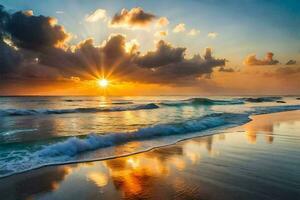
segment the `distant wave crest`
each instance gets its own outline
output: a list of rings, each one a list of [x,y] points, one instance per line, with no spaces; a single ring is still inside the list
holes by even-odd
[[[189,99],[180,101],[166,101],[161,103],[162,105],[169,106],[194,106],[201,105],[205,106],[205,105],[209,106],[210,105],[228,105],[241,104],[245,103],[241,100],[236,99],[230,100],[217,100],[206,98],[193,98]]]
[[[274,96],[272,97],[253,97],[241,98],[239,99],[247,102],[257,103],[266,102],[274,102],[279,100],[283,98],[281,97]]]
[[[159,108],[159,106],[153,103],[148,103],[150,104],[133,105],[127,106],[114,107],[104,108],[94,108],[96,107],[90,108],[85,108],[65,109],[4,109],[0,110],[0,116],[18,116],[33,115],[58,114],[79,113],[86,113],[107,112],[126,111],[139,110],[150,109],[154,109]]]

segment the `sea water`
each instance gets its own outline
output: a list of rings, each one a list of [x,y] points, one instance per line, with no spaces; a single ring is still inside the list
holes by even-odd
[[[300,109],[300,100],[296,97],[217,97],[181,96],[158,96],[136,97],[88,97],[84,96],[76,97],[67,96],[63,97],[0,97],[0,177],[6,176],[49,165],[106,159],[131,154],[174,143],[188,138],[212,134],[229,127],[237,126],[248,122],[250,115]]]

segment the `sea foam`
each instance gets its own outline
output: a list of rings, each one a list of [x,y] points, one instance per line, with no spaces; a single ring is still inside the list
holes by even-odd
[[[59,164],[79,162],[93,160],[97,160],[121,156],[112,151],[108,155],[105,149],[111,147],[124,144],[133,141],[140,141],[141,145],[146,144],[144,151],[145,150],[173,143],[185,139],[214,133],[218,130],[243,124],[249,121],[249,116],[253,114],[261,114],[300,109],[300,105],[292,105],[288,106],[280,106],[256,107],[252,110],[237,114],[238,113],[216,113],[200,117],[197,119],[184,121],[180,123],[166,124],[160,124],[142,128],[132,132],[114,133],[108,133],[104,135],[92,133],[84,137],[72,137],[61,141],[50,141],[44,144],[34,144],[34,146],[18,149],[12,149],[12,147],[7,145],[0,148],[3,148],[2,157],[0,161],[0,177],[2,177],[26,171],[44,166]],[[97,153],[90,156],[84,152],[102,151],[102,147],[105,153],[99,157]],[[153,139],[156,141],[162,139],[163,143],[147,143]],[[144,150],[139,149],[135,152],[129,152],[132,153],[136,153]]]

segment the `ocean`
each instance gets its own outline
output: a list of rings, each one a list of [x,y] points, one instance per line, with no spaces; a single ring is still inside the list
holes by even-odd
[[[214,134],[230,127],[234,127],[250,121],[249,115],[262,114],[300,109],[300,99],[296,97],[269,97],[238,97],[234,96],[228,97],[167,96],[127,97],[87,97],[83,96],[73,97],[0,97],[0,178],[44,166],[106,159],[129,155],[178,142],[190,138]]]

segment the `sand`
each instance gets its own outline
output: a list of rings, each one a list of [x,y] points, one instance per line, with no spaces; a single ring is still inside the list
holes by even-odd
[[[126,157],[102,161],[47,167],[0,179],[0,199],[119,199],[235,199],[300,199],[300,111],[292,111],[271,114],[252,116],[253,121],[241,126],[211,136],[194,138],[173,145]],[[128,149],[140,145],[136,142],[129,144]]]

